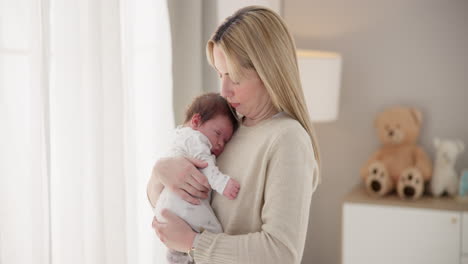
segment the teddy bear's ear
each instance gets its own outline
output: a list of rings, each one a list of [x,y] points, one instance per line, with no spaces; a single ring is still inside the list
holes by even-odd
[[[411,108],[409,109],[412,116],[416,124],[420,125],[422,122],[422,114],[418,109],[414,108]]]
[[[460,154],[461,153],[464,151],[464,147],[465,147],[463,142],[459,140],[456,140],[455,143]]]
[[[433,142],[436,149],[438,149],[440,144],[440,139],[439,138],[435,138]]]

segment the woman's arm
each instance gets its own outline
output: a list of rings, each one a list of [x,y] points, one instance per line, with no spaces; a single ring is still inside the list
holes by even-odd
[[[197,168],[203,168],[207,166],[206,162],[200,160],[182,157],[172,157],[160,159],[156,162],[153,168],[152,174],[147,185],[147,194],[150,204],[154,207],[160,194],[164,187],[168,188],[173,192],[177,194],[186,201],[193,204],[198,204],[201,202],[196,198],[205,199],[208,197],[209,185],[207,179]]]
[[[152,225],[161,241],[169,248],[173,249],[180,252],[186,252],[192,248],[196,235],[197,234],[184,220],[168,210],[169,209],[162,209],[161,215],[168,221],[165,223],[161,223],[157,221],[156,217],[153,218]]]
[[[151,176],[149,181],[147,185],[147,194],[148,200],[150,204],[154,209],[155,207],[157,202],[160,194],[164,188],[164,184],[160,183],[155,174],[155,167],[153,167],[152,175]]]

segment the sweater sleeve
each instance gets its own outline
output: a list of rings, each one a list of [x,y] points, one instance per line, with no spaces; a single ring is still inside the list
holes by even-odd
[[[264,190],[264,204],[261,211],[262,227],[258,232],[239,235],[217,234],[205,231],[200,235],[195,246],[195,260],[197,264],[206,263],[300,263],[302,256],[306,238],[311,198],[318,175],[318,169],[309,137],[302,129],[299,134],[297,129],[286,129],[272,145],[269,153]]]

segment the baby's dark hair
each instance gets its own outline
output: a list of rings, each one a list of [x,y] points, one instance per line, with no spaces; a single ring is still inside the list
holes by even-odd
[[[222,97],[219,93],[205,93],[195,98],[190,105],[186,111],[186,115],[184,123],[188,123],[195,114],[199,114],[201,118],[201,122],[203,123],[219,115],[223,115],[229,118],[232,124],[233,128],[233,132],[235,132],[239,126],[238,122],[237,117],[234,112],[230,107],[226,99]]]

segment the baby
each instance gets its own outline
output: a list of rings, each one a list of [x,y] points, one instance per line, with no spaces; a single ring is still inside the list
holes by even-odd
[[[235,199],[238,194],[240,186],[238,182],[221,172],[215,164],[215,158],[223,152],[225,144],[230,140],[232,135],[238,127],[238,122],[225,99],[216,93],[208,93],[195,98],[187,110],[184,125],[176,128],[174,141],[168,156],[182,156],[195,158],[207,162],[208,166],[200,170],[207,178],[211,188],[229,199]],[[159,222],[167,222],[161,215],[161,211],[166,208],[180,217],[184,220],[197,232],[201,232],[205,229],[215,233],[219,233],[223,232],[222,228],[210,205],[211,193],[209,193],[208,199],[201,200],[200,205],[194,205],[187,202],[166,188],[161,193],[154,209],[155,216]],[[167,256],[169,263],[191,263],[190,257],[185,253],[169,250]]]

